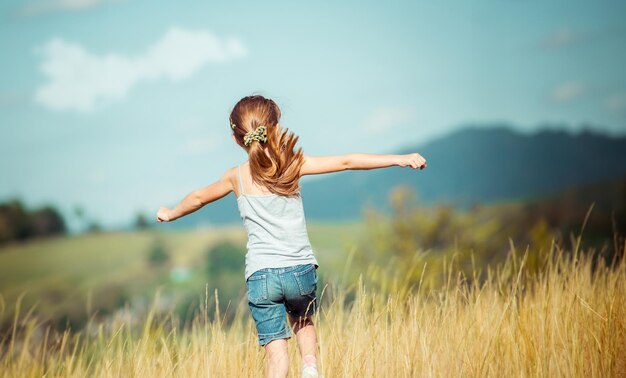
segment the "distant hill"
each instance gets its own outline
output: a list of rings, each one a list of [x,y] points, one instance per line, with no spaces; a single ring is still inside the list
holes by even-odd
[[[406,168],[394,167],[378,170],[337,172],[315,180],[306,177],[302,182],[302,192],[306,214],[309,219],[348,219],[360,217],[364,205],[370,204],[384,211],[387,207],[387,200],[390,189],[398,185],[408,185],[416,189],[419,200],[425,203],[446,202],[461,206],[499,201],[526,199],[604,180],[619,178],[626,175],[626,137],[617,138],[589,131],[574,133],[563,131],[545,130],[530,134],[524,134],[502,126],[466,128],[421,146],[417,146],[390,153],[419,152],[428,160],[428,168],[423,171],[416,171]],[[188,227],[203,223],[240,222],[235,198],[232,194],[227,198],[210,205],[196,213],[172,223],[172,227]]]

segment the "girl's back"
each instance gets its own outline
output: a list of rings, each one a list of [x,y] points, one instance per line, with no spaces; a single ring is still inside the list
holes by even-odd
[[[254,183],[250,174],[250,167],[247,162],[237,167],[238,175],[237,179],[238,183],[237,203],[242,220],[248,235],[245,274],[246,279],[253,273],[262,268],[276,268],[307,264],[318,264],[308,237],[302,200],[300,193],[292,196],[286,196],[275,194],[263,189]]]

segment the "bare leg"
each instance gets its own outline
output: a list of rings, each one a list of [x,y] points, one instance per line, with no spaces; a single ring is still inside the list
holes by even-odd
[[[299,320],[289,316],[290,322],[297,337],[298,346],[303,359],[308,356],[316,357],[317,346],[317,342],[315,330],[313,322],[310,317],[303,318]]]
[[[265,345],[266,355],[267,360],[266,363],[266,377],[271,378],[280,378],[287,377],[289,364],[288,352],[286,339],[277,339],[272,341]]]

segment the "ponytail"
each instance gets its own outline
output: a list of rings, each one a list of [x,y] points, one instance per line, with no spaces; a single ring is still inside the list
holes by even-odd
[[[303,163],[303,155],[301,147],[296,150],[296,144],[298,140],[298,136],[278,124],[282,113],[274,101],[260,96],[247,96],[238,102],[231,113],[230,123],[238,143],[248,151],[251,174],[253,181],[275,194],[287,196],[297,195],[300,188],[299,184],[300,170]],[[252,141],[247,147],[243,140],[247,133],[255,130],[260,126],[266,126],[267,139],[265,142],[257,140]]]

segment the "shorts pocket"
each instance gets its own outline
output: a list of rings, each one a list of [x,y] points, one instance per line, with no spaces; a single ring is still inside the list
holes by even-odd
[[[248,293],[248,301],[252,303],[257,304],[264,300],[267,300],[268,296],[267,283],[267,277],[264,273],[260,275],[256,275],[250,276],[246,282],[247,289]]]
[[[314,264],[307,264],[304,269],[300,271],[294,272],[294,276],[299,288],[301,295],[308,295],[315,292],[317,287],[317,276],[315,266]]]

